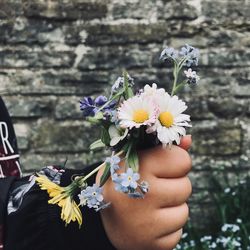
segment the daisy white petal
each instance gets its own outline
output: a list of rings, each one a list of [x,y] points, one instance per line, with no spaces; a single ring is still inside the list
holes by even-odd
[[[133,127],[138,128],[141,126],[146,125],[144,126],[149,126],[155,123],[157,116],[158,111],[156,106],[153,103],[153,102],[141,96],[135,96],[123,102],[121,106],[118,110],[118,117],[120,121],[120,126],[123,128],[127,128],[132,129]]]
[[[185,114],[180,114],[174,118],[175,123],[176,122],[189,121],[190,121],[190,116]]]
[[[180,144],[181,135],[182,136],[186,134],[185,127],[191,127],[190,123],[190,116],[185,114],[181,113],[187,109],[186,104],[176,96],[171,97],[167,93],[163,97],[158,99],[157,103],[159,107],[158,119],[154,125],[148,128],[146,132],[149,133],[156,131],[157,132],[157,136],[159,140],[164,145],[171,145],[174,141],[176,144]]]
[[[148,84],[144,86],[144,89],[141,95],[145,97],[156,98],[165,94],[167,92],[162,88],[158,88],[156,83],[153,83],[152,86],[148,85]]]

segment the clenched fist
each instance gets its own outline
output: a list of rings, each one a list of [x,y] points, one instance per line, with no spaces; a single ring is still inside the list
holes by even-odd
[[[180,145],[164,149],[160,146],[139,152],[139,172],[142,180],[146,180],[149,184],[149,190],[144,199],[136,199],[130,198],[125,194],[115,191],[113,182],[109,179],[104,186],[104,194],[105,200],[112,202],[111,206],[101,212],[102,221],[106,232],[110,240],[117,249],[122,250],[164,250],[173,249],[181,238],[182,228],[186,222],[188,217],[188,208],[186,202],[191,193],[191,184],[187,175],[191,168],[191,159],[186,150],[191,146],[191,136],[185,136],[182,140]],[[97,174],[97,183],[99,181],[102,171]],[[122,161],[120,166],[125,167]]]

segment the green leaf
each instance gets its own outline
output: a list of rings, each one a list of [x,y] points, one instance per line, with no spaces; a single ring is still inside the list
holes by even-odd
[[[139,160],[137,152],[134,147],[131,146],[131,147],[128,152],[127,157],[127,162],[129,166],[130,167],[132,168],[134,172],[138,172],[139,168]]]
[[[110,137],[108,131],[105,127],[102,127],[101,134],[101,140],[105,145],[109,146],[110,144]]]
[[[95,118],[99,120],[102,120],[103,118],[103,113],[102,112],[98,112],[95,114]]]
[[[133,91],[131,87],[129,87],[127,91],[128,97],[129,98],[133,97],[134,95]]]
[[[94,150],[100,148],[105,147],[105,144],[101,141],[103,140],[99,139],[97,140],[90,145],[90,150]]]
[[[90,123],[95,124],[99,124],[100,122],[100,120],[95,118],[96,117],[88,117],[87,119]]]
[[[107,162],[103,173],[100,180],[100,186],[103,186],[110,176],[110,164],[107,164]]]
[[[122,150],[125,154],[126,155],[129,148],[130,148],[131,143],[132,142],[128,141],[124,144],[126,145],[123,145]]]
[[[178,84],[175,88],[173,92],[175,94],[183,88],[186,84],[186,82],[181,82],[183,83]]]
[[[123,72],[124,84],[124,93],[125,99],[126,99],[130,98],[130,94],[131,94],[129,90],[128,74],[126,71],[125,71]]]
[[[123,71],[124,83],[125,89],[129,88],[128,87],[128,83],[129,85],[128,80],[128,74],[126,70]]]
[[[88,117],[87,120],[93,124],[99,124],[100,122],[103,118],[103,113],[102,112],[98,112],[94,117]]]

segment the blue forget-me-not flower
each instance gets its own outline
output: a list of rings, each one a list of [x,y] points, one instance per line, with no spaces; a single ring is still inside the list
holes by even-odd
[[[138,186],[137,180],[139,180],[140,176],[138,173],[134,173],[132,169],[133,168],[128,168],[126,172],[119,175],[115,173],[114,175],[113,173],[112,179],[115,184],[115,189],[118,191],[126,193],[134,193],[135,191]]]
[[[137,179],[138,181],[140,177],[138,173],[134,173],[132,169],[133,168],[128,168],[126,172],[121,174],[121,185],[128,188],[135,189],[136,189],[138,184],[137,183]]]
[[[114,93],[118,91],[122,88],[124,87],[124,77],[118,77],[114,84],[112,85],[111,89],[111,93]],[[128,79],[128,83],[131,88],[134,84],[134,80],[128,73],[127,75]]]
[[[80,202],[82,205],[86,204],[89,208],[93,208],[97,210],[99,210],[100,206],[103,206],[104,204],[104,199],[102,193],[102,188],[100,187],[96,184],[92,185],[94,186],[88,186],[86,189],[82,190],[79,196]]]
[[[144,192],[144,194],[148,192],[149,188],[149,186],[148,182],[144,181],[142,181],[139,185],[139,187],[142,192],[143,194]]]
[[[109,164],[110,164],[110,170],[112,176],[116,171],[117,170],[120,168],[119,164],[121,160],[120,157],[119,157],[115,155],[114,156],[108,157],[106,158],[105,162]]]
[[[190,84],[196,84],[200,79],[201,78],[197,75],[196,71],[192,71],[192,69],[190,68],[186,71],[185,69],[184,74],[186,75],[187,79],[187,83]]]
[[[115,190],[121,192],[126,193],[130,192],[129,191],[128,187],[126,187],[121,184],[122,180],[121,176],[119,174],[115,173],[111,176],[113,183],[114,181],[115,186]]]
[[[173,60],[177,59],[178,55],[178,51],[171,47],[167,47],[161,52],[160,59],[161,60],[173,59]]]
[[[199,50],[187,44],[183,47],[182,47],[179,54],[182,56],[187,58],[184,64],[185,66],[189,67],[193,66],[197,66],[198,65],[199,51]]]

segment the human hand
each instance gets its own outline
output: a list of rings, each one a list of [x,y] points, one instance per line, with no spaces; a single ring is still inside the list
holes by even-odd
[[[191,168],[191,159],[186,150],[191,146],[191,136],[185,136],[182,140],[180,145],[164,149],[160,146],[139,152],[139,172],[142,180],[146,180],[149,184],[149,190],[144,199],[136,199],[130,198],[125,194],[115,191],[113,182],[109,179],[104,186],[104,194],[105,200],[112,202],[111,206],[101,211],[102,222],[108,237],[114,246],[120,250],[164,250],[173,249],[180,240],[182,233],[182,229],[188,218],[188,207],[186,202],[191,193],[191,183],[187,175]],[[97,175],[97,183],[99,182],[103,169]],[[122,161],[120,166],[125,167]]]

